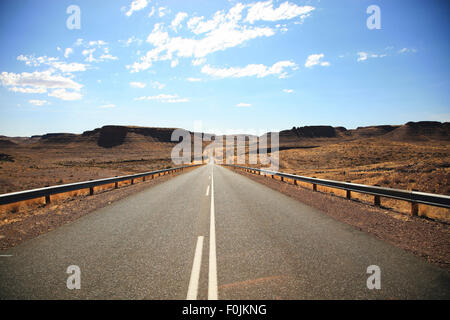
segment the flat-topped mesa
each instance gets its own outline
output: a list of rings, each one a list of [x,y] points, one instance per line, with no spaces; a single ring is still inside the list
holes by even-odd
[[[352,130],[348,130],[351,135],[357,137],[376,137],[384,135],[400,127],[400,125],[378,125],[376,126],[357,127],[357,128]]]
[[[45,143],[53,143],[64,144],[74,142],[78,136],[77,134],[67,133],[47,133],[49,134],[42,135],[40,138],[41,141]]]
[[[446,141],[450,141],[450,122],[425,121],[418,122],[409,122],[404,125],[400,126],[396,129],[382,137],[385,138],[397,141],[426,141],[435,140]]]
[[[89,131],[86,131],[81,135],[86,138],[96,138],[98,146],[109,148],[121,145],[125,143],[129,143],[142,141],[149,142],[172,142],[171,139],[172,132],[176,129],[172,128],[162,128],[146,127],[128,126],[109,125]]]
[[[347,130],[342,127],[335,128],[331,126],[305,126],[303,127],[293,127],[293,129],[280,131],[280,137],[287,137],[292,136],[290,137],[309,138],[329,138],[338,137],[338,132],[345,131]]]

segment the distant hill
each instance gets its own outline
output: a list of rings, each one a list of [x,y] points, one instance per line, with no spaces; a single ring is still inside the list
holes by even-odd
[[[358,137],[376,137],[384,135],[400,127],[399,125],[378,125],[380,126],[375,126],[359,127],[356,129],[352,130],[348,130],[348,131],[351,136]]]
[[[315,126],[293,127],[292,129],[280,131],[280,144],[306,143],[309,141],[320,139],[321,141],[328,140],[332,141],[342,139],[353,139],[378,138],[396,141],[450,141],[450,122],[443,123],[434,121],[422,121],[420,122],[409,122],[403,125],[385,125],[361,127],[354,129],[347,129],[343,127],[321,126]]]
[[[17,144],[7,139],[0,139],[0,146],[14,146]]]
[[[33,137],[38,144],[62,144],[66,145],[83,144],[87,144],[96,145],[103,148],[109,148],[121,146],[128,146],[145,147],[146,144],[158,142],[161,143],[174,143],[171,139],[172,132],[176,129],[172,128],[157,128],[147,127],[125,126],[108,125],[92,130],[83,132],[82,134],[64,133],[50,133]]]
[[[386,125],[359,127],[355,129],[347,129],[343,127],[335,127],[322,125],[297,127],[279,132],[280,145],[289,148],[303,146],[308,147],[318,142],[335,141],[354,139],[378,138],[396,141],[450,141],[450,122],[422,121],[420,122],[409,122],[403,125]],[[58,146],[62,145],[73,146],[79,145],[104,148],[124,147],[129,148],[149,148],[156,143],[178,143],[170,139],[175,128],[165,128],[111,125],[107,125],[81,134],[65,133],[50,133],[28,137],[12,137],[0,136],[0,147],[7,148],[24,145],[29,145],[37,148],[52,145]],[[204,134],[209,140],[215,134]],[[186,130],[192,137],[193,133]]]
[[[442,122],[428,121],[423,121],[419,122],[409,122],[404,125],[399,127],[383,136],[384,138],[391,139],[397,141],[424,141],[437,140],[450,141],[450,123],[448,122],[440,123]]]

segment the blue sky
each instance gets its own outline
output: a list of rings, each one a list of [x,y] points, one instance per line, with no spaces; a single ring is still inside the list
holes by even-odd
[[[92,1],[0,1],[0,42],[0,135],[25,136],[50,132],[81,132],[109,124],[192,128],[200,120],[205,131],[225,134],[229,130],[277,130],[306,125],[329,125],[351,127],[384,124],[400,124],[410,121],[429,120],[450,121],[450,66],[448,1],[309,0],[271,1],[152,1],[148,0]],[[379,6],[381,13],[381,29],[368,30],[366,8],[371,5]],[[80,29],[67,29],[66,22],[70,15],[65,12],[71,4],[80,7]]]

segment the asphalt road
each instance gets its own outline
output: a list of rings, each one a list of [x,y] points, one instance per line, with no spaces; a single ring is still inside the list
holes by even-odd
[[[6,251],[0,251],[0,299],[261,299],[450,299],[450,274],[412,255],[329,217],[323,213],[225,168],[215,165],[205,165],[96,211],[77,220]],[[380,289],[367,289],[367,268],[372,264],[381,269]],[[79,266],[81,289],[68,290],[66,283],[69,275],[65,272],[70,265]]]

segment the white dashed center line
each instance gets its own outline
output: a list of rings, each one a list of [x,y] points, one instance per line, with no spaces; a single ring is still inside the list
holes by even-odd
[[[208,299],[210,300],[218,300],[217,274],[216,251],[215,219],[214,200],[214,185],[213,168],[212,166],[211,181],[211,195],[210,218],[210,230],[209,263],[209,276]]]
[[[189,284],[187,296],[186,300],[195,300],[197,299],[200,270],[202,257],[203,241],[204,236],[199,236],[197,240],[196,248],[194,258]]]

